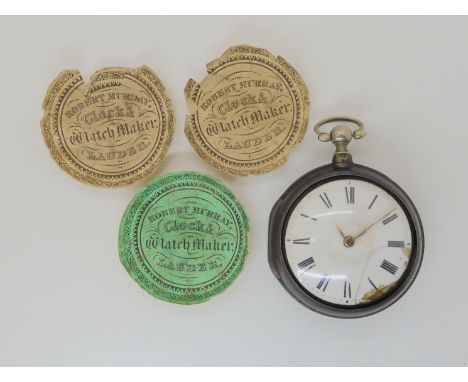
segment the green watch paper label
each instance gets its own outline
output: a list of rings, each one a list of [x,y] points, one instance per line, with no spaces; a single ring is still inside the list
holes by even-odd
[[[144,289],[156,298],[179,304],[191,304],[203,302],[225,290],[234,280],[242,269],[248,250],[248,220],[242,207],[228,188],[212,177],[193,172],[180,172],[160,176],[146,186],[136,195],[127,208],[121,222],[119,237],[120,260],[133,279]]]

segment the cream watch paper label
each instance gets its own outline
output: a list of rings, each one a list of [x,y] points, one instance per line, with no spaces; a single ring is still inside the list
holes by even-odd
[[[97,71],[87,85],[77,70],[62,71],[49,87],[43,106],[44,116],[41,125],[44,138],[52,156],[61,168],[80,181],[97,186],[125,186],[150,175],[161,163],[171,141],[174,129],[174,115],[170,101],[160,80],[150,68],[144,66],[135,69],[119,68],[107,68]]]
[[[262,174],[280,166],[285,162],[292,147],[301,141],[306,131],[309,113],[309,100],[307,88],[296,70],[281,57],[275,57],[266,50],[244,45],[230,47],[221,57],[207,64],[208,76],[199,84],[191,78],[186,85],[185,94],[191,114],[186,117],[185,132],[190,142],[201,157],[215,167],[226,173],[235,175]]]

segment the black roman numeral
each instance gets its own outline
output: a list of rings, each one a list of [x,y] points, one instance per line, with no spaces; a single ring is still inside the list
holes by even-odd
[[[324,293],[330,281],[330,276],[326,275],[324,275],[321,279],[317,285],[317,289],[321,289]],[[322,289],[323,286],[323,291]]]
[[[375,202],[378,196],[379,195],[375,195],[368,207],[369,211],[371,209]]]
[[[368,277],[368,280],[370,284],[371,284],[373,288],[377,290],[378,288],[377,287],[372,280]]]
[[[311,217],[305,214],[301,213],[300,212],[300,216],[304,217],[308,219],[310,219],[314,221],[318,220],[317,219],[313,217]]]
[[[396,219],[399,216],[396,213],[392,215],[383,220],[382,223],[385,225]]]
[[[309,245],[310,243],[310,238],[303,238],[299,239],[295,239],[293,240],[293,244],[302,244]]]
[[[344,285],[344,297],[346,298],[350,298],[351,296],[351,285],[349,281],[345,280]]]
[[[393,275],[397,272],[398,268],[397,266],[386,260],[384,260],[381,265],[381,269],[382,268],[387,271]]]
[[[315,261],[313,257],[310,257],[304,260],[299,263],[298,264],[298,268],[299,266],[300,270],[305,270],[303,269],[307,268],[306,270],[310,269],[315,266]]]
[[[324,193],[319,195],[321,199],[327,208],[331,208],[332,206],[332,205],[326,193]]]
[[[354,199],[355,201],[354,195],[355,197],[355,188],[353,187],[345,187],[346,197],[348,205],[349,204],[354,204]]]
[[[403,241],[388,241],[388,247],[401,247],[399,248],[405,247],[405,242]]]

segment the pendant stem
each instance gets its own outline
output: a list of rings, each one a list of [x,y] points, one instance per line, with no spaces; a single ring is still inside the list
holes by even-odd
[[[348,117],[332,117],[323,120],[317,123],[314,128],[315,131],[318,135],[319,140],[326,142],[327,141],[331,141],[335,146],[335,153],[333,157],[333,164],[337,167],[342,168],[350,166],[353,163],[351,154],[348,150],[348,145],[352,139],[360,139],[365,136],[363,124],[360,120]],[[349,122],[358,126],[353,132],[349,126],[343,124],[335,126],[329,133],[321,132],[320,127],[331,122]]]

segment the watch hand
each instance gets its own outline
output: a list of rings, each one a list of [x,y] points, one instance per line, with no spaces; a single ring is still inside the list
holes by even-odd
[[[336,227],[338,230],[340,234],[343,239],[345,238],[345,234],[343,232],[338,226],[337,224]]]
[[[336,227],[338,230],[340,234],[343,239],[343,245],[348,248],[352,247],[354,244],[354,238],[351,236],[346,236],[342,230],[336,224]]]
[[[355,237],[354,235],[354,240],[355,240],[363,235],[371,228],[386,217],[398,207],[395,207],[386,213],[381,217],[358,234]]]

